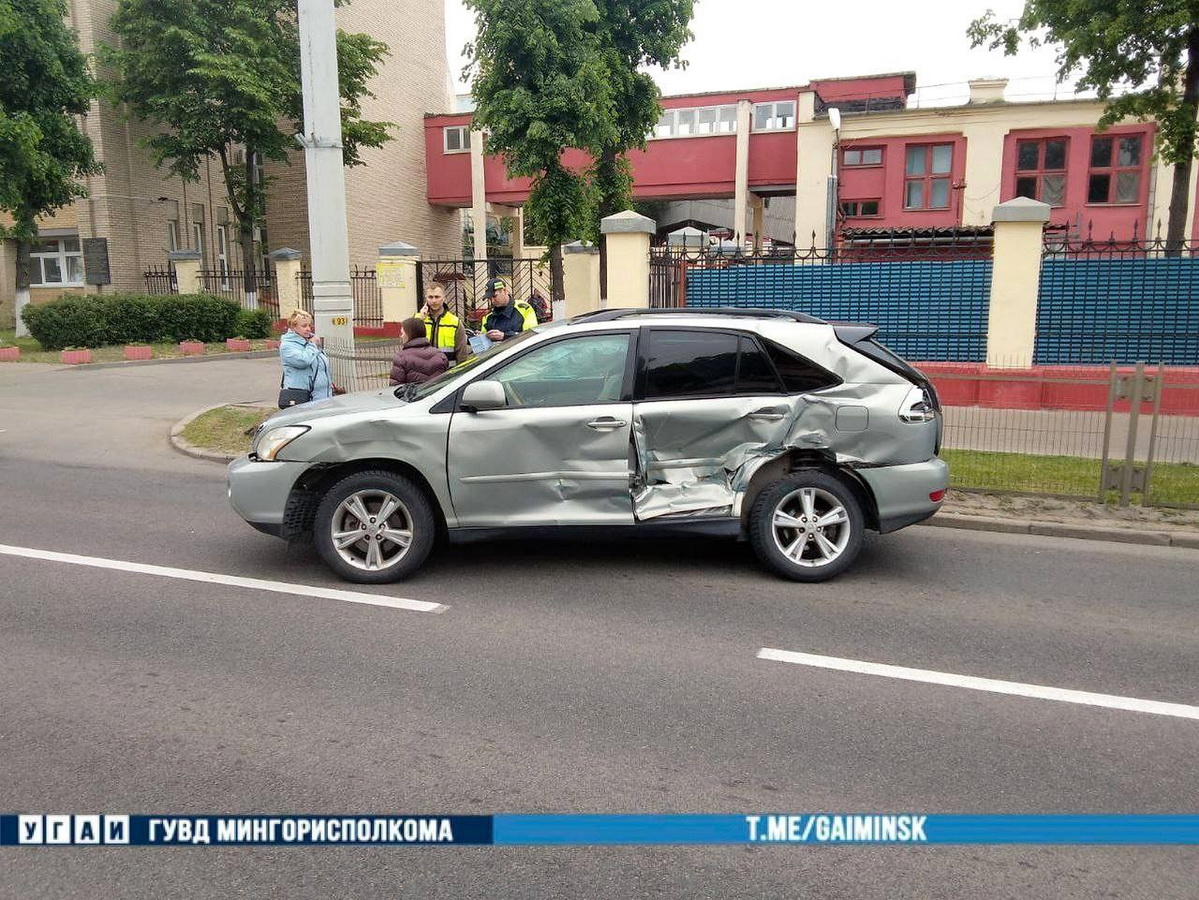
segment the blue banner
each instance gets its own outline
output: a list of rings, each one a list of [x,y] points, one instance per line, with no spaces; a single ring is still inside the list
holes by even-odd
[[[411,815],[379,814],[323,815],[244,815],[0,814],[0,846],[77,846],[446,845],[451,844],[523,846],[845,844],[1075,844],[1127,845],[1148,844],[1199,845],[1199,815],[931,815],[911,813],[757,813],[749,814],[593,814]]]

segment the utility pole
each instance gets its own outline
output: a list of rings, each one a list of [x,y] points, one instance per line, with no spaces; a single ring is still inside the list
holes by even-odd
[[[298,15],[305,133],[295,137],[305,150],[314,318],[317,333],[348,349],[353,347],[353,301],[350,288],[347,220],[334,11],[334,0],[298,0]],[[348,381],[342,374],[334,370],[334,380]],[[336,358],[332,360],[335,369],[341,360]]]

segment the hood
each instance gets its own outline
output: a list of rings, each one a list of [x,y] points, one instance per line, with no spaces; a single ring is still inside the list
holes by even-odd
[[[317,420],[345,414],[367,412],[378,410],[393,410],[408,405],[406,401],[398,399],[395,395],[395,388],[391,387],[377,391],[352,393],[303,404],[280,411],[271,417],[264,423],[265,427],[272,427],[295,424],[306,424]]]

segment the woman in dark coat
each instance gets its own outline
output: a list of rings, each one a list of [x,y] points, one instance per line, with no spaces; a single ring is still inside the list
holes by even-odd
[[[395,385],[424,382],[448,369],[448,358],[442,351],[432,346],[426,338],[426,330],[423,319],[413,317],[402,321],[401,326],[404,343],[393,359],[390,377],[390,384]]]

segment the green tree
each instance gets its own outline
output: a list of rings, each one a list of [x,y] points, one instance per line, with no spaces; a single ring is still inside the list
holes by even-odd
[[[29,242],[37,233],[36,218],[87,195],[86,186],[79,180],[100,170],[90,141],[82,131],[76,117],[86,113],[96,88],[72,32],[65,26],[66,0],[0,0],[0,135],[0,210],[11,216],[11,224],[0,223],[0,237],[16,238],[18,249],[16,277],[18,330],[21,326],[20,311],[28,300]]]
[[[985,45],[1015,56],[1024,37],[1033,45],[1058,45],[1059,80],[1081,70],[1078,88],[1095,90],[1106,105],[1098,127],[1104,129],[1126,117],[1157,120],[1157,150],[1159,158],[1175,166],[1167,226],[1167,249],[1177,252],[1182,245],[1189,202],[1188,189],[1192,161],[1196,153],[1196,117],[1199,106],[1199,0],[1164,0],[1148,4],[1140,0],[1026,0],[1022,15],[1015,24],[1000,24],[990,9],[967,29],[973,46]]]
[[[465,0],[475,15],[477,37],[466,49],[475,108],[474,124],[488,132],[487,152],[502,156],[510,176],[532,178],[532,187],[524,209],[527,221],[549,248],[553,300],[563,299],[560,245],[585,233],[592,204],[586,177],[562,165],[562,153],[570,147],[593,151],[617,140],[610,72],[597,48],[598,11],[593,0]]]
[[[258,175],[259,163],[269,160],[285,163],[295,146],[294,134],[303,130],[299,32],[296,0],[119,0],[112,24],[121,41],[119,47],[105,47],[101,58],[113,69],[109,87],[114,101],[127,103],[132,114],[163,129],[146,141],[157,164],[186,180],[196,180],[205,159],[217,159],[221,167],[230,208],[238,228],[248,293],[254,290],[253,228],[263,220],[268,180]],[[372,96],[366,86],[388,51],[386,46],[367,35],[338,32],[337,41],[344,160],[348,167],[360,164],[360,147],[379,147],[388,140],[391,123],[367,121],[361,117],[361,99]]]

